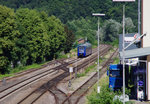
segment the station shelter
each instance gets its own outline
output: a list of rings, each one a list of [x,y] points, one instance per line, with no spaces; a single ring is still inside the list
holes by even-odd
[[[141,47],[141,45],[142,41],[138,41],[130,46],[126,49],[125,50],[125,64],[129,66],[130,68],[130,70],[129,70],[131,74],[129,75],[125,75],[126,77],[126,85],[127,87],[130,83],[131,84],[133,85],[132,89],[132,98],[134,98],[138,100],[147,100],[148,98],[148,92],[150,88],[149,84],[148,82],[150,78],[149,77],[150,74],[148,75],[150,68],[150,64],[147,59],[150,54],[150,47]],[[124,43],[125,41],[125,47],[131,43],[135,38],[136,33],[132,33],[128,34],[125,34]],[[121,33],[119,36],[119,49],[120,63],[122,63],[122,44],[123,38]],[[130,77],[130,81],[128,83],[127,81]]]
[[[141,26],[140,24],[141,30],[140,28],[141,32],[140,35],[145,34],[147,34],[141,38],[141,40],[135,44],[133,44],[125,50],[125,56],[124,56],[127,64],[132,67],[131,70],[134,83],[134,89],[133,94],[135,98],[140,99],[146,100],[150,101],[150,12],[149,14],[150,6],[150,0],[141,0]],[[135,33],[131,34],[125,34],[125,46],[126,46],[133,40],[136,35]],[[122,60],[122,41],[123,39],[121,34],[119,37],[119,50],[120,60]],[[127,75],[126,78],[128,77]]]
[[[147,58],[150,54],[150,47],[147,47],[143,48],[139,48],[125,51],[125,56],[124,56],[126,60],[129,60],[125,63],[131,66],[132,67],[131,69],[132,75],[132,79],[134,83],[134,88],[133,88],[134,90],[132,94],[137,100],[147,100],[149,95],[148,91],[149,91],[150,88],[149,83],[150,79],[149,76],[150,66],[150,62],[147,61]],[[120,52],[120,60],[122,57],[122,52]],[[128,77],[127,75],[126,77]]]
[[[145,100],[146,98],[146,81],[147,83],[146,78],[146,73],[147,61],[145,60],[145,56],[149,54],[150,54],[150,50],[147,50],[150,49],[150,48],[142,49],[144,48],[140,48],[141,41],[139,41],[134,44],[130,45],[125,51],[125,64],[129,66],[131,68],[128,68],[124,69],[129,71],[128,73],[130,74],[126,75],[124,76],[126,76],[125,81],[126,79],[126,87],[128,87],[130,83],[130,87],[132,84],[132,88],[131,92],[132,90],[131,96],[132,94],[132,98],[140,100],[139,99]],[[132,33],[128,34],[125,34],[124,43],[125,41],[125,48],[128,45],[135,39],[136,33]],[[122,48],[123,38],[121,33],[119,36],[119,51],[120,61],[120,65],[122,62]]]

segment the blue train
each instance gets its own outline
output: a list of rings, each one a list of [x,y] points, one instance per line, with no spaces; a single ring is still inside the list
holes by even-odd
[[[120,89],[121,89],[123,85],[123,81],[122,72],[123,74],[122,70],[123,72],[122,68],[123,70],[122,65],[118,64],[112,64],[109,66],[109,70],[107,70],[107,74],[109,77],[109,88],[110,88],[115,91],[115,90]]]
[[[80,45],[77,47],[77,56],[80,57],[85,57],[92,54],[92,45],[89,43],[85,43]]]

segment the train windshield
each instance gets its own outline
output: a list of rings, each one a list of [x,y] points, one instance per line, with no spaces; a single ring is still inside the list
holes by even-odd
[[[84,53],[84,46],[80,46],[79,49],[79,53]]]
[[[112,77],[122,77],[122,71],[118,70],[110,70],[110,72],[109,76]]]

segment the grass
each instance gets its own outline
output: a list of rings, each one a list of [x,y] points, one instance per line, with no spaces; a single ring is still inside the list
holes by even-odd
[[[69,53],[63,54],[65,53],[61,53],[58,55],[58,59],[64,58],[68,58],[69,55],[69,58],[75,57],[77,54],[77,48],[72,49]]]
[[[120,61],[118,57],[117,57],[112,60],[114,60],[113,64],[119,64],[119,60]]]
[[[119,41],[120,40],[116,39],[112,42],[102,42],[105,44],[109,44],[113,46],[114,47],[118,47]]]
[[[85,73],[79,73],[81,74],[77,74],[77,78],[78,78],[82,77],[86,75]]]
[[[100,101],[104,101],[103,100],[107,99],[107,95],[109,98],[111,94],[112,95],[112,99],[114,95],[118,95],[118,92],[114,92],[110,90],[108,90],[109,81],[109,77],[105,75],[105,76],[100,79],[99,84],[101,88],[100,87],[101,90],[99,95],[101,96],[101,99],[104,99]],[[91,97],[95,98],[97,97],[98,93],[97,92],[97,82],[92,88],[92,92],[90,92],[87,96],[86,104],[94,104],[92,103],[90,103],[89,98]],[[124,104],[133,104],[136,102],[132,101],[129,101]],[[99,100],[98,102],[97,99],[94,100],[96,101],[93,101],[97,104],[98,104]],[[121,102],[116,103],[118,102],[114,103],[111,104],[120,104]],[[104,104],[106,104],[105,102]],[[113,103],[113,100],[112,101]]]
[[[40,68],[43,64],[32,64],[32,65],[21,67],[16,68],[9,72],[11,73],[15,73],[19,72],[30,69],[36,68]]]
[[[96,65],[97,64],[94,64],[85,69],[85,71],[83,73],[77,74],[77,78],[85,76],[88,72],[92,71],[92,69],[94,69]]]
[[[97,68],[95,68],[97,65],[97,61],[98,61],[97,59],[96,64],[94,64],[85,69],[85,72],[78,74],[77,75],[78,79],[80,77],[86,76],[85,75],[93,69],[95,70]],[[99,58],[99,63],[102,63],[105,59],[105,57],[101,57],[103,58]]]
[[[104,92],[109,95],[112,94],[114,97],[114,95],[118,95],[118,93],[117,92],[113,92],[105,89],[109,88],[108,87],[109,83],[109,77],[105,75],[99,80],[99,85],[101,86],[101,90],[102,89],[100,94],[103,96]],[[97,97],[97,83],[92,87],[92,91],[89,93],[88,93],[87,97],[86,104],[93,104],[95,103],[91,103],[91,99],[89,100],[90,97],[97,98],[95,97]],[[119,58],[114,58],[114,63],[112,64],[118,64],[119,60]],[[125,103],[127,104],[133,104],[136,102],[132,101],[128,101],[128,102]],[[95,102],[93,99],[94,102],[98,104],[98,100],[96,99],[95,100]],[[106,98],[105,97],[101,97],[103,100],[101,100],[101,101],[105,100]],[[119,101],[118,103],[112,103],[115,104],[120,104]],[[111,101],[113,102],[113,100]],[[106,91],[103,91],[104,90]]]
[[[42,65],[48,63],[46,62],[44,63],[38,64],[34,64],[26,66],[21,66],[14,68],[9,68],[7,73],[5,74],[0,74],[0,80],[6,77],[14,76],[15,74],[16,73],[31,69],[40,68]],[[70,51],[70,53],[65,54],[61,53],[58,55],[58,59],[67,58],[68,58],[68,56],[69,54],[71,58],[72,57],[76,56],[77,48],[73,49]],[[71,54],[72,53],[74,54]]]
[[[67,58],[68,58],[68,55],[66,54],[59,54],[58,59]]]
[[[97,48],[97,45],[92,45],[92,48]]]
[[[3,74],[5,75],[0,74],[0,80],[1,80],[6,77],[14,76],[14,74]]]
[[[109,77],[107,76],[102,77],[99,81],[99,85],[102,86],[106,86],[110,83],[108,83],[109,81]],[[97,93],[97,83],[93,86],[92,90],[93,88],[92,93]]]
[[[70,51],[70,56],[71,58],[77,56],[77,48],[75,48]]]

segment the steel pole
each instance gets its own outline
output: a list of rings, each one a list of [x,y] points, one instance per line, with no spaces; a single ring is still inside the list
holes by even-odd
[[[75,75],[75,78],[77,78],[77,64],[78,60],[76,63]]]
[[[98,64],[97,68],[98,74],[98,81],[97,92],[100,93],[99,78],[100,78],[99,74],[100,76],[99,65],[99,33],[100,35],[99,28],[100,27],[99,24],[100,26],[99,21],[99,16],[98,18],[98,33],[97,31],[98,39]]]
[[[123,54],[123,104],[125,104],[125,66],[124,59],[125,61],[124,52],[125,50],[124,49],[125,45],[124,44],[125,30],[125,5],[123,5],[123,46],[122,50]]]
[[[99,53],[99,49],[100,51],[99,46],[99,41],[100,27],[99,16],[105,16],[105,14],[98,13],[94,13],[91,15],[96,16],[98,16],[98,29],[97,33],[98,39],[98,50],[96,51],[98,51],[97,55],[98,53],[98,58],[97,71],[97,81],[98,79],[97,84],[97,92],[100,93],[99,79],[100,77],[99,64],[99,55],[100,57]]]
[[[140,4],[141,0],[138,0],[138,34],[140,35],[141,34],[140,27],[141,22],[140,21],[140,13],[141,15],[140,8]]]

